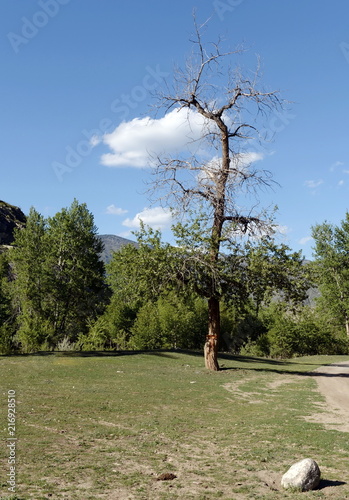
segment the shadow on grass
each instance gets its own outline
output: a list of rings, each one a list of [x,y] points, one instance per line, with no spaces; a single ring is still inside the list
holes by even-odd
[[[320,371],[312,371],[312,366],[320,367],[318,363],[301,363],[305,366],[310,366],[309,370],[302,371],[298,369],[299,364],[290,360],[278,360],[266,358],[255,357],[225,353],[219,353],[220,371],[237,371],[242,369],[260,372],[268,372],[280,374],[285,374],[285,372],[296,375],[318,377],[322,376],[327,377],[338,377],[349,378],[349,373],[328,373]],[[1,358],[16,356],[22,357],[35,356],[41,357],[50,356],[79,357],[83,358],[90,357],[110,357],[133,356],[141,355],[156,356],[171,359],[178,359],[177,354],[183,354],[203,358],[203,351],[197,350],[175,349],[159,349],[157,350],[143,350],[111,351],[42,351],[34,353],[5,355]],[[231,361],[237,363],[245,363],[252,366],[224,366],[221,360]],[[256,364],[265,364],[265,367],[257,367]],[[344,366],[334,363],[333,366]],[[348,369],[349,367],[349,359],[348,361]],[[288,368],[286,370],[281,368]]]
[[[146,355],[163,357],[171,359],[176,359],[175,353],[181,353],[177,350],[166,350],[143,350],[114,351],[40,351],[32,353],[15,353],[7,355],[2,355],[1,358],[20,357],[46,357],[50,356],[69,357],[79,357],[83,358],[88,357],[116,357],[138,355]]]
[[[334,481],[330,480],[322,479],[319,484],[317,488],[315,489],[320,490],[321,490],[328,487],[333,487],[346,485],[347,483],[343,481]]]

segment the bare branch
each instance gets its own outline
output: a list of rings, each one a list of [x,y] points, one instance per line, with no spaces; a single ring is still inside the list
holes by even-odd
[[[211,226],[212,243],[211,248],[213,261],[218,257],[224,224],[235,226],[240,233],[247,234],[253,232],[252,228],[263,227],[267,225],[266,219],[251,211],[242,211],[240,207],[243,196],[258,196],[258,191],[262,188],[268,188],[275,184],[270,173],[266,170],[259,170],[248,160],[251,156],[248,147],[249,142],[259,139],[259,129],[258,120],[267,116],[271,112],[282,108],[283,103],[277,90],[269,91],[259,87],[260,73],[259,60],[255,73],[246,78],[238,68],[234,73],[228,70],[226,62],[242,50],[224,51],[221,47],[221,42],[205,45],[202,34],[208,22],[199,25],[194,18],[195,37],[192,41],[196,50],[188,61],[184,70],[178,68],[175,77],[175,89],[159,96],[165,110],[186,108],[190,112],[194,112],[206,120],[195,152],[193,154],[193,142],[188,141],[188,146],[175,156],[157,157],[154,172],[153,192],[162,195],[156,199],[176,206],[179,212],[183,212],[191,208],[195,211],[196,206],[204,207],[206,220]],[[227,82],[223,85],[220,81],[225,78]]]

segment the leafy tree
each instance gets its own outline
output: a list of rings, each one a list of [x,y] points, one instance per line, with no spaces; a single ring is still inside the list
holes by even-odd
[[[31,351],[37,349],[42,345],[54,347],[60,341],[67,339],[74,342],[79,333],[86,331],[88,321],[96,316],[100,309],[104,290],[104,266],[100,258],[102,243],[98,237],[92,214],[88,211],[85,204],[79,204],[75,199],[69,209],[63,209],[53,217],[46,220],[36,210],[32,208],[28,217],[26,227],[16,232],[13,252],[10,257],[14,267],[15,279],[12,284],[13,305],[16,311],[18,327],[17,338],[24,351]]]
[[[196,248],[188,247],[186,239],[192,230],[191,242],[203,240],[204,236],[196,231],[200,226],[187,224],[184,233],[182,224],[173,229],[177,236],[176,247],[162,242],[160,233],[142,228],[138,236],[138,247],[128,246],[115,253],[108,267],[108,281],[114,294],[103,318],[109,322],[109,332],[114,331],[114,339],[121,333],[125,341],[125,328],[117,333],[112,325],[114,316],[118,316],[120,309],[128,308],[134,315],[127,327],[127,346],[140,349],[174,347],[197,348],[199,340],[207,330],[207,309],[213,278],[222,301],[220,314],[222,337],[226,348],[233,347],[236,351],[247,338],[256,339],[265,329],[257,315],[260,305],[269,303],[279,289],[284,291],[284,300],[303,301],[308,283],[300,254],[291,254],[286,246],[277,246],[271,239],[263,240],[257,239],[254,243],[237,240],[232,244],[228,255],[222,254],[213,274],[212,267],[201,254],[202,248],[200,244]]]
[[[17,341],[21,344],[24,351],[30,351],[38,349],[40,345],[48,339],[52,333],[52,329],[48,323],[48,310],[50,306],[50,283],[49,270],[47,264],[47,256],[49,248],[46,236],[46,221],[35,209],[31,208],[25,228],[16,230],[15,233],[14,248],[11,253],[11,260],[13,264],[15,279],[11,284],[14,311],[17,317],[18,328],[17,335]]]
[[[264,237],[255,244],[248,247],[246,253],[246,263],[249,275],[248,286],[249,293],[253,300],[257,317],[261,305],[267,306],[273,300],[281,300],[287,303],[296,305],[305,301],[307,297],[307,292],[312,285],[311,273],[309,266],[305,265],[301,252],[292,252],[289,247],[284,244],[278,245],[269,237]]]
[[[182,297],[171,291],[169,294],[160,296],[156,302],[147,301],[139,310],[133,326],[131,330],[132,334],[129,341],[129,347],[136,349],[179,348],[186,349],[199,347],[202,338],[202,334],[207,327],[207,308],[201,299],[193,297]]]
[[[132,305],[123,303],[117,295],[113,295],[103,314],[90,324],[88,332],[80,334],[78,340],[78,345],[81,349],[86,350],[120,349],[125,350],[130,348],[130,341],[132,334],[132,328],[136,319],[140,305]]]
[[[113,293],[112,299],[114,306],[118,308],[117,302],[120,304],[126,304],[134,309],[138,308],[148,301],[156,301],[160,294],[167,292],[172,289],[176,280],[175,273],[173,269],[174,262],[172,257],[174,249],[168,244],[162,242],[160,232],[151,230],[150,228],[148,232],[142,223],[140,231],[137,234],[138,246],[128,245],[122,247],[119,251],[114,253],[111,261],[107,267],[107,281]]]
[[[131,245],[126,246],[114,254],[112,259],[107,269],[107,279],[113,293],[110,304],[107,308],[103,318],[109,323],[109,330],[114,332],[114,339],[121,334],[128,347],[136,348],[177,347],[187,348],[197,346],[198,340],[207,326],[206,320],[202,320],[202,313],[207,314],[206,306],[198,297],[195,289],[183,285],[183,281],[189,273],[184,260],[182,250],[161,241],[160,231],[146,230],[143,225],[138,234],[138,248]],[[120,314],[123,319],[123,324],[119,323]]]
[[[131,347],[135,349],[153,349],[166,348],[170,347],[167,343],[162,334],[158,308],[157,305],[149,301],[142,306],[139,311],[132,330],[132,335],[130,343]]]
[[[92,213],[88,211],[86,204],[79,204],[75,199],[69,209],[64,208],[53,217],[48,219],[47,239],[51,249],[48,256],[48,265],[50,270],[51,284],[51,299],[50,320],[54,328],[54,341],[56,342],[66,336],[74,341],[80,332],[86,331],[86,326],[89,319],[97,316],[101,309],[104,288],[104,264],[99,257],[104,247],[98,236]]]
[[[13,348],[13,336],[15,331],[14,316],[12,312],[11,303],[9,292],[10,268],[8,251],[0,252],[0,353],[5,354],[9,353]]]
[[[9,318],[10,314],[10,300],[7,293],[6,288],[7,280],[8,282],[9,266],[7,252],[0,252],[0,324],[3,324]]]
[[[346,334],[349,336],[349,213],[347,212],[345,218],[338,227],[326,222],[312,227],[312,235],[315,241],[315,261],[313,265],[316,280],[320,290],[321,296],[318,300],[326,310],[330,311],[332,315],[336,320],[338,325],[345,327]]]

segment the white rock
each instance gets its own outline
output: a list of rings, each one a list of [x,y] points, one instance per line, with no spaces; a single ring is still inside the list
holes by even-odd
[[[290,488],[294,488],[298,489],[302,491],[309,491],[314,489],[319,485],[321,473],[317,463],[312,459],[307,458],[300,461],[291,466],[289,470],[283,475],[281,482],[282,487],[286,489]]]

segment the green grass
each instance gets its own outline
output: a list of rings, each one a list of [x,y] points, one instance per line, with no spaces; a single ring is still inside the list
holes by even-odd
[[[173,352],[122,355],[61,353],[41,355],[0,357],[2,399],[0,421],[2,434],[0,498],[5,499],[108,499],[112,500],[135,499],[273,499],[324,498],[324,489],[304,494],[281,491],[278,481],[290,465],[302,458],[311,457],[319,463],[324,480],[346,482],[349,456],[348,434],[342,432],[325,430],[322,425],[308,422],[303,417],[320,412],[316,404],[323,400],[316,390],[316,380],[305,375],[319,366],[348,358],[324,356],[301,358],[282,362],[254,358],[226,356],[219,361],[224,370],[210,373],[204,369],[202,355]],[[6,403],[8,389],[16,389],[17,405],[17,497],[8,495],[5,477],[8,471],[6,443]],[[349,483],[331,487],[331,496],[341,500],[349,498]],[[156,481],[157,476],[165,472],[173,472],[178,477],[172,481]]]

